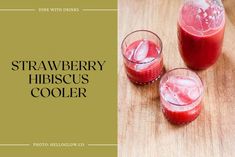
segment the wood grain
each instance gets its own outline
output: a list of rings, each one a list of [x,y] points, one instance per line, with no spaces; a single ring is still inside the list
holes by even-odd
[[[160,110],[160,106],[158,88],[159,81],[149,85],[143,86],[137,86],[131,83],[126,76],[120,49],[119,48],[118,61],[118,138],[119,144],[118,153],[119,157],[235,157],[235,0],[223,0],[226,11],[226,28],[223,49],[223,53],[215,65],[204,71],[197,72],[201,77],[205,85],[205,93],[203,101],[204,107],[199,117],[194,121],[188,125],[179,127],[174,126],[167,122]],[[137,29],[148,29],[157,33],[161,38],[163,42],[164,65],[167,70],[177,67],[185,67],[177,48],[177,43],[176,26],[178,10],[182,1],[178,0],[119,0],[119,47],[122,40],[126,34]]]

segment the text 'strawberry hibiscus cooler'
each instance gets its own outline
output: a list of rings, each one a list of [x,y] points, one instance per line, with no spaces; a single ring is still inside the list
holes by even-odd
[[[200,113],[202,106],[202,100],[204,88],[201,80],[198,75],[194,72],[188,69],[184,68],[177,68],[167,72],[161,79],[159,87],[160,89],[160,96],[161,106],[163,113],[167,119],[169,121],[174,124],[185,124],[190,122],[197,118]]]
[[[214,64],[218,58],[221,53],[222,49],[222,45],[224,36],[225,22],[225,16],[223,4],[222,5],[221,0],[185,0],[185,1],[181,8],[179,13],[178,24],[178,44],[180,53],[184,61],[187,66],[193,69],[205,69]]]
[[[122,52],[124,60],[124,64],[128,78],[133,82],[139,84],[145,84],[153,81],[160,77],[161,74],[163,69],[162,45],[162,43],[159,37],[154,33],[150,31],[144,30],[139,30],[131,33],[126,36],[122,43]]]

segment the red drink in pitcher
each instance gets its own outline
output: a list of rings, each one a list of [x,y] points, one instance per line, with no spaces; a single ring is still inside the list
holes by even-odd
[[[124,40],[122,44],[122,51],[124,59],[124,63],[127,75],[130,80],[135,83],[140,84],[145,84],[153,81],[160,77],[163,67],[163,60],[161,52],[162,50],[162,44],[160,40],[157,35],[149,31],[142,30],[140,31],[136,31],[128,35],[127,36]]]
[[[217,60],[220,54],[221,54],[224,34],[225,24],[225,17],[224,8],[220,0],[187,0],[181,8],[180,10],[178,22],[178,43],[180,54],[184,61],[187,66],[193,69],[205,69],[214,64]]]

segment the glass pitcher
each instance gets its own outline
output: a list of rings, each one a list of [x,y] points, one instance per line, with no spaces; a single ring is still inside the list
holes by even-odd
[[[201,69],[205,69],[209,67],[215,63],[220,55],[222,50],[225,26],[225,14],[224,7],[221,0],[186,0],[180,8],[177,26],[178,34],[178,45],[181,56],[185,63],[189,68],[200,70]]]

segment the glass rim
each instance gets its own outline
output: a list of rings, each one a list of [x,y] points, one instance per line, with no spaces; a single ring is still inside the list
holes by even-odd
[[[175,106],[182,107],[188,106],[192,104],[200,99],[204,93],[204,84],[201,78],[197,73],[193,71],[188,68],[174,68],[170,70],[165,73],[161,78],[159,85],[159,93],[160,95],[164,100],[165,101],[168,103],[170,103],[170,104]],[[200,92],[199,96],[190,103],[178,104],[180,103],[174,103],[168,100],[167,101],[163,95],[162,97],[161,90],[161,86],[163,78],[167,76],[170,73],[174,71],[178,71],[176,70],[185,70],[190,72],[194,74],[195,74],[196,77],[198,77],[200,84],[201,82],[202,90],[200,90]]]
[[[137,30],[133,31],[130,33],[128,33],[122,41],[121,46],[122,56],[128,61],[135,64],[145,64],[150,63],[156,60],[157,58],[157,57],[149,61],[143,62],[141,62],[133,61],[126,57],[126,55],[125,55],[123,50],[124,48],[124,42],[129,36],[134,34],[138,32],[145,32],[149,33],[153,35],[159,40],[160,44],[160,50],[159,55],[163,54],[162,53],[163,45],[161,40],[159,36],[155,33],[149,30],[142,29],[144,30]]]
[[[217,33],[222,30],[225,25],[226,21],[226,18],[224,6],[222,2],[221,3],[217,0],[215,1],[217,1],[219,6],[222,7],[223,7],[223,12],[222,10],[223,15],[223,19],[220,25],[221,26],[219,26],[215,28],[211,28],[207,30],[204,31],[203,29],[203,31],[197,30],[191,26],[190,26],[186,24],[185,23],[183,19],[182,21],[182,16],[181,12],[183,8],[183,4],[182,7],[181,5],[178,11],[179,13],[177,20],[177,22],[183,30],[190,34],[192,34],[194,36],[205,36],[203,37],[211,36]],[[194,33],[190,32],[187,30],[185,29],[187,28],[182,27],[182,22],[186,25],[188,26],[186,27],[191,27],[195,32],[194,31]],[[211,33],[207,33],[211,31],[212,31],[214,32]],[[199,34],[196,34],[195,33],[196,31]],[[204,33],[202,34],[201,35],[200,33]],[[187,0],[189,1],[191,0]]]

